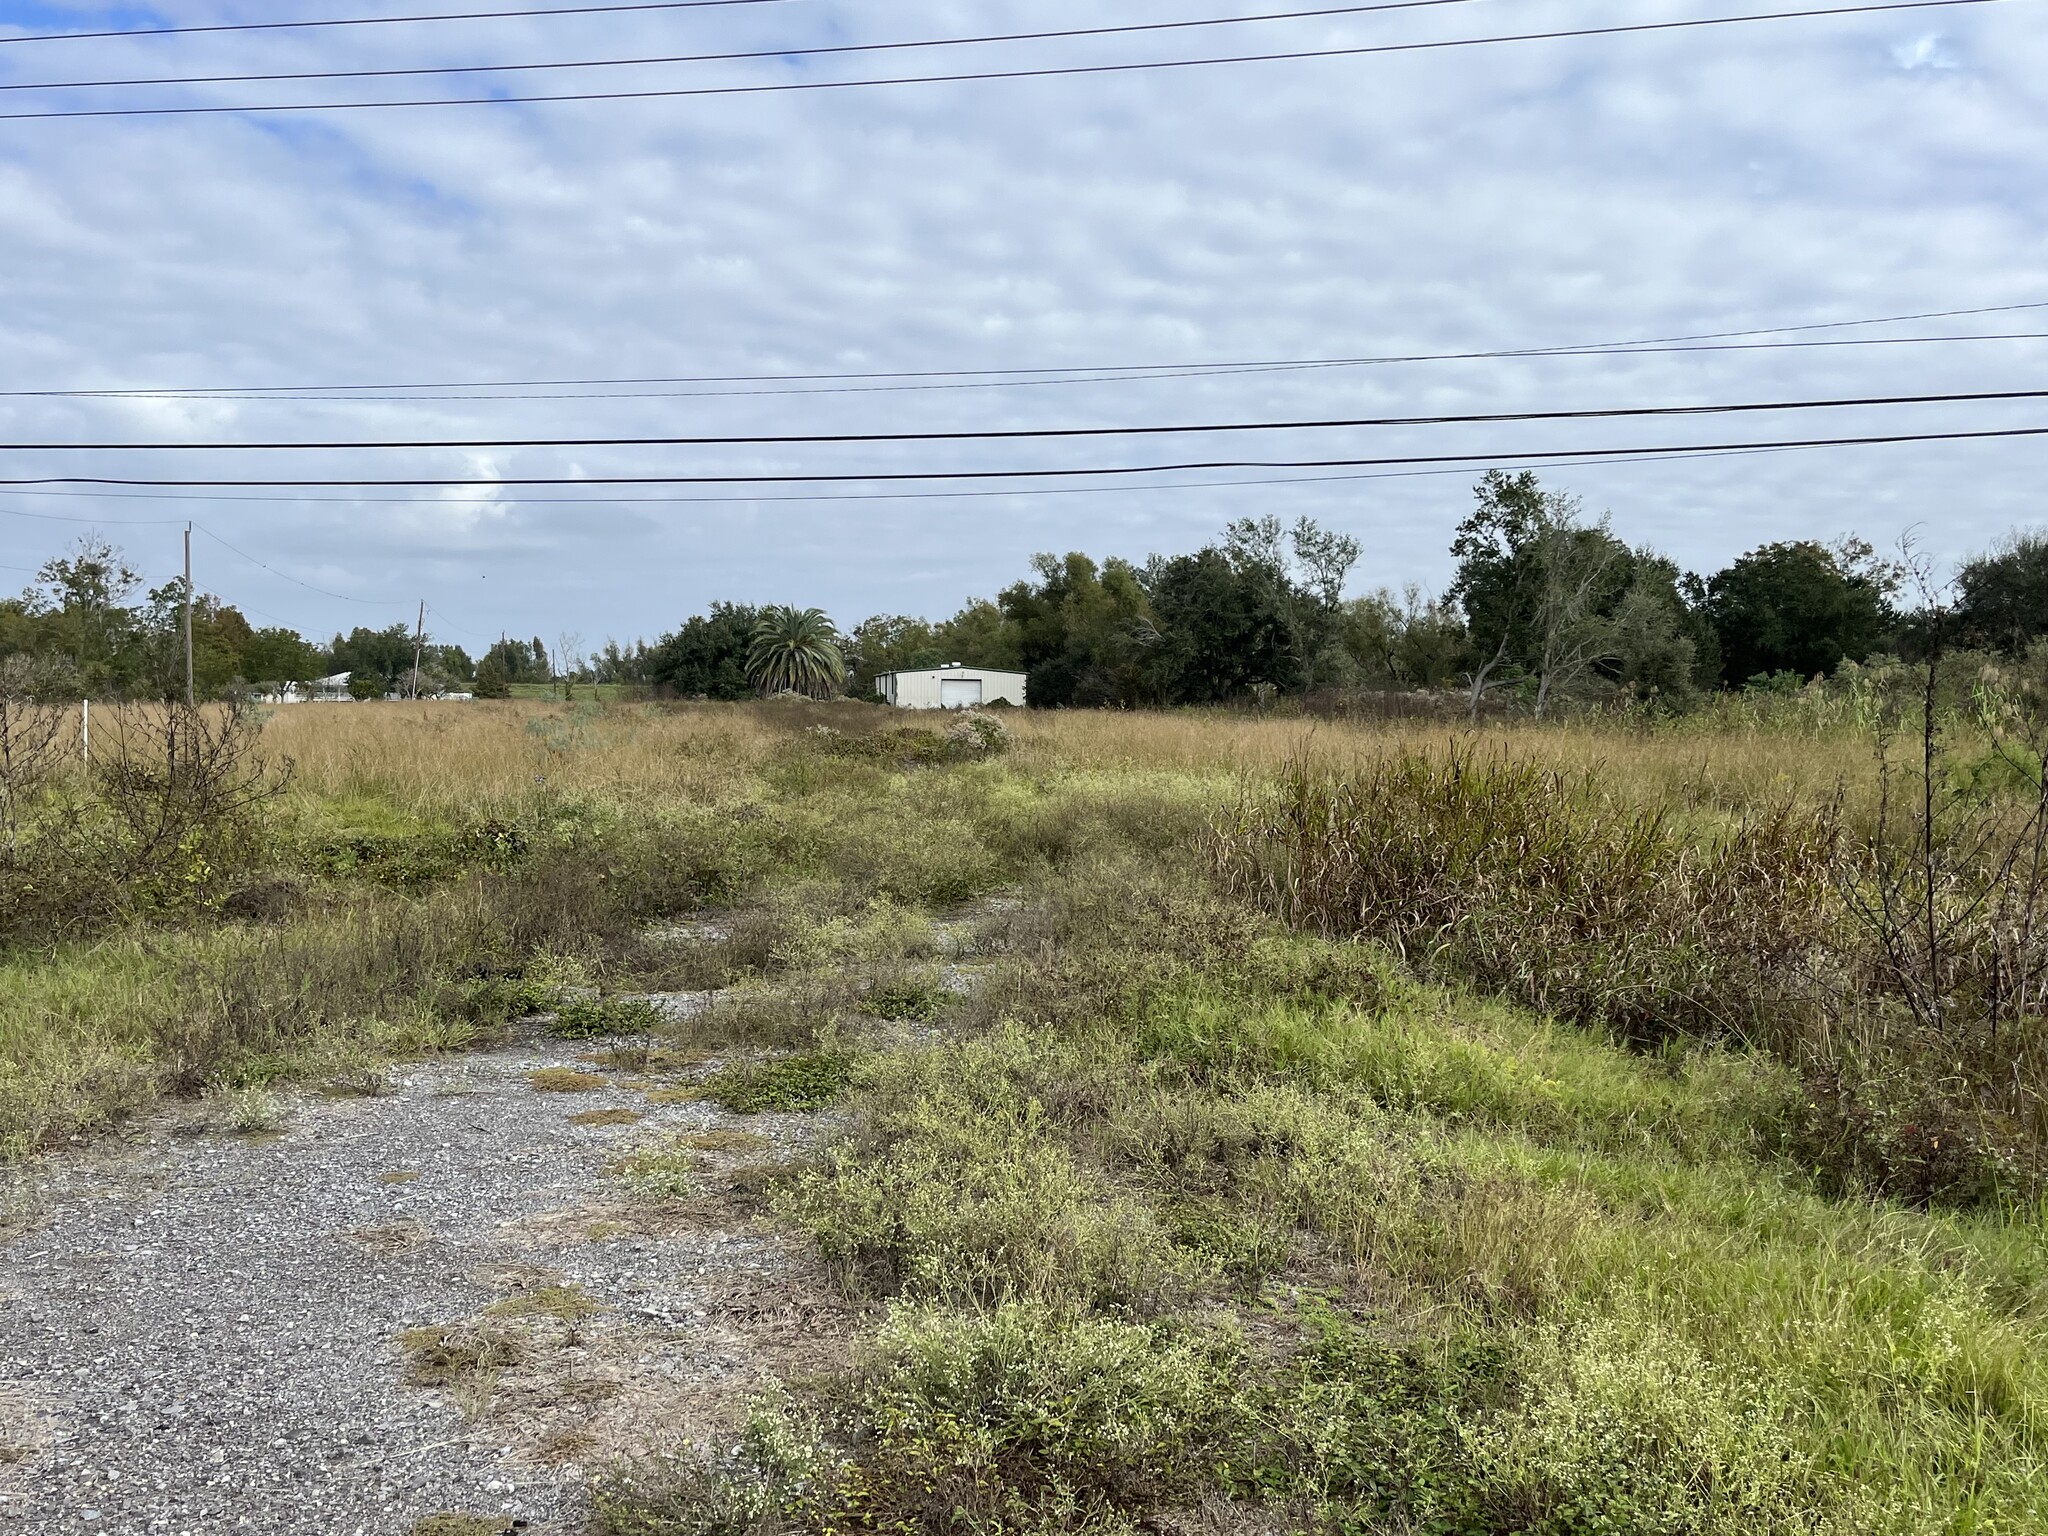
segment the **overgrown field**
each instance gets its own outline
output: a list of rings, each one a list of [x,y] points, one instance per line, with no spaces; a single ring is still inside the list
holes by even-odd
[[[391,1058],[456,1049],[568,997],[563,1028],[741,1052],[709,1089],[732,1109],[844,1107],[846,1137],[754,1191],[773,1219],[812,1236],[869,1312],[852,1370],[763,1399],[730,1446],[620,1467],[600,1488],[597,1530],[610,1536],[1246,1529],[1367,1532],[2034,1532],[2048,1529],[2048,1307],[2038,886],[2039,767],[1981,710],[1940,754],[1878,762],[1873,721],[1840,716],[1453,732],[1176,713],[1010,715],[996,731],[848,706],[672,707],[521,702],[286,709],[265,724],[247,800],[148,842],[149,806],[190,790],[51,772],[13,817],[0,1004],[0,1131],[13,1158],[61,1146],[166,1093],[228,1093],[279,1080],[372,1093]],[[718,1003],[686,1026],[649,1018],[633,993],[719,988]],[[646,1172],[670,1192],[696,1176],[683,1155]]]

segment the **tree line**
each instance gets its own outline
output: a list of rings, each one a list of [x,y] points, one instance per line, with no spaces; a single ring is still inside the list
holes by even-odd
[[[1027,577],[940,620],[876,614],[836,638],[847,662],[845,689],[864,697],[880,673],[956,663],[1025,672],[1029,701],[1040,707],[1184,705],[1348,689],[1458,694],[1470,709],[1507,698],[1541,716],[1564,704],[1625,698],[1676,710],[1720,689],[1787,689],[1875,655],[1924,645],[1931,612],[1905,561],[1884,559],[1861,540],[1770,542],[1708,575],[1689,573],[1652,548],[1629,545],[1571,494],[1544,486],[1533,472],[1487,474],[1452,541],[1455,579],[1440,597],[1414,587],[1344,597],[1362,552],[1357,540],[1303,517],[1289,526],[1273,517],[1239,519],[1197,552],[1137,561],[1040,554]],[[1964,562],[1943,604],[1948,643],[2017,655],[2048,635],[2048,535],[2021,532]],[[654,644],[606,648],[597,675],[692,697],[738,699],[757,691],[746,660],[764,615],[784,611],[718,602]]]
[[[842,634],[818,610],[719,602],[659,638],[577,655],[572,644],[503,639],[474,661],[460,646],[428,642],[418,648],[419,692],[505,697],[515,684],[558,681],[632,684],[675,697],[739,699],[765,691],[869,695],[878,674],[955,663],[1025,672],[1030,702],[1041,707],[1172,706],[1355,689],[1456,694],[1472,712],[1501,699],[1542,716],[1564,705],[1624,698],[1673,709],[1725,688],[1785,689],[1884,652],[1912,652],[1938,609],[1948,644],[2018,655],[2048,635],[2048,534],[2018,533],[1966,561],[1939,597],[1859,539],[1766,543],[1708,575],[1685,572],[1653,548],[1629,545],[1571,494],[1543,485],[1532,471],[1485,475],[1451,543],[1455,578],[1440,596],[1413,587],[1345,597],[1362,555],[1358,540],[1307,518],[1242,517],[1199,551],[1144,560],[1039,554],[1026,577],[942,620],[876,614]],[[43,568],[23,596],[0,603],[0,654],[32,657],[49,693],[169,697],[183,690],[183,580],[148,590],[114,547],[91,536]],[[192,613],[196,685],[208,696],[347,672],[359,698],[412,689],[417,634],[403,623],[312,642],[287,627],[258,628],[218,597],[198,595]]]

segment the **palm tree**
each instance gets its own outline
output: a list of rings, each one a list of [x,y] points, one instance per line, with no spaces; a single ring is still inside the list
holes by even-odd
[[[847,670],[834,624],[822,610],[771,605],[762,609],[753,636],[747,664],[748,677],[763,696],[794,691],[815,698],[831,697],[839,691]]]

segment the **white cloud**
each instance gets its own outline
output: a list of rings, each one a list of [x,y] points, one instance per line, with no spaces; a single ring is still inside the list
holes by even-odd
[[[1898,67],[1905,70],[1954,70],[1960,68],[1960,62],[1949,46],[1949,41],[1944,34],[1932,32],[1893,47],[1890,53]]]
[[[0,352],[12,387],[819,372],[1446,351],[1608,340],[2042,299],[2045,38],[1996,6],[1923,40],[1880,17],[1381,58],[865,92],[297,117],[16,123],[0,137]],[[1473,471],[1451,475],[1267,488],[943,499],[738,502],[726,488],[435,491],[312,491],[321,501],[199,503],[195,515],[278,567],[350,595],[431,602],[485,632],[651,633],[715,597],[820,602],[848,621],[879,608],[936,611],[1014,580],[1036,548],[1133,554],[1193,546],[1243,510],[1307,511],[1366,536],[1372,581],[1440,580]],[[1067,387],[601,401],[270,403],[168,408],[0,399],[0,436],[87,441],[128,433],[343,438],[880,431],[1470,410],[2021,387],[2037,378],[2043,342],[1456,364]],[[2037,517],[2038,448],[2022,441],[1559,470],[1630,536],[1709,568],[1760,539],[1858,529],[1882,543],[1915,521],[1951,556]],[[11,78],[604,56],[1092,24],[1101,13],[1074,0],[903,0],[884,8],[821,0],[800,7],[0,49]],[[1236,444],[1191,442],[708,453],[653,449],[397,454],[239,457],[234,472],[586,476],[908,468],[1218,456]],[[1289,437],[1259,448],[1327,456],[1654,443],[2048,420],[2021,407],[1752,419],[1746,426],[1583,426]],[[1472,11],[1239,29],[1220,50],[1452,35],[1500,24]],[[322,632],[366,613],[229,564],[220,590]],[[1516,28],[1700,14],[1699,0],[1621,6],[1523,0]],[[1217,38],[987,51],[1015,63],[1199,53]],[[55,526],[5,519],[15,565],[47,555]],[[133,519],[192,504],[5,502]],[[1127,0],[1119,19],[1187,16],[1184,2]],[[169,537],[134,529],[136,553],[168,570]],[[678,70],[591,74],[620,88],[683,78]],[[765,80],[776,66],[723,66],[690,79]],[[185,21],[241,14],[211,2],[178,7]],[[228,461],[191,454],[179,469],[229,474]],[[2023,314],[1963,324],[2048,331]]]

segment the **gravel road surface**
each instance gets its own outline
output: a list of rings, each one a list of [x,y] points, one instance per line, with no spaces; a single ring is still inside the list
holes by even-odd
[[[852,1321],[813,1256],[717,1194],[733,1168],[790,1155],[828,1128],[821,1117],[733,1116],[672,1091],[714,1063],[659,1081],[580,1060],[592,1047],[531,1034],[513,1044],[394,1072],[384,1097],[287,1097],[278,1131],[251,1135],[228,1129],[219,1106],[179,1106],[34,1171],[33,1215],[0,1241],[0,1529],[32,1536],[96,1533],[403,1533],[441,1511],[487,1516],[501,1529],[568,1533],[582,1527],[588,1477],[615,1455],[715,1433],[767,1374],[802,1373],[836,1361]],[[605,1165],[640,1145],[719,1130],[707,1139],[691,1199],[633,1193]],[[454,1366],[436,1372],[399,1341],[410,1329],[453,1328]],[[580,1092],[536,1092],[530,1073],[571,1067],[608,1078]]]

